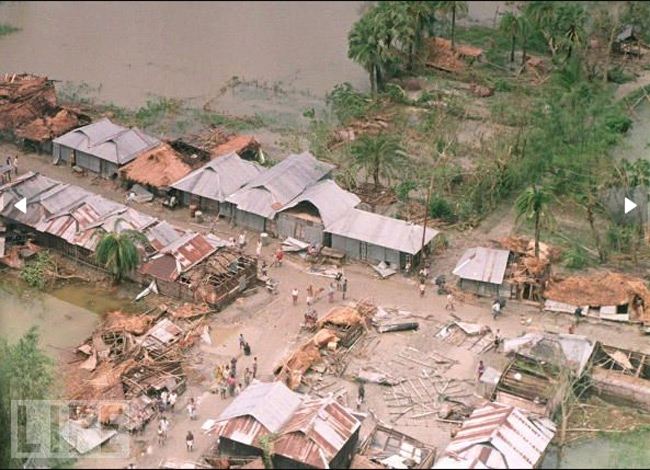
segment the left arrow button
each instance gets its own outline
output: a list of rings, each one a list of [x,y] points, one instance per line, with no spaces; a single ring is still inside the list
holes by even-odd
[[[25,198],[23,198],[13,205],[16,208],[25,214],[26,214],[27,208],[27,199]]]

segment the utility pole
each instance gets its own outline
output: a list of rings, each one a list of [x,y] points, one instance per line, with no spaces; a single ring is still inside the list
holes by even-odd
[[[432,173],[430,183],[427,194],[425,209],[424,222],[420,254],[421,252],[421,256],[420,265],[422,265],[424,260],[424,251],[423,253],[425,243],[429,209],[432,192],[434,179]]]

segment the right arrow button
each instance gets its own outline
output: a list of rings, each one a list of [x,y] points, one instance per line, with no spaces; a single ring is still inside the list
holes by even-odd
[[[638,205],[631,200],[626,197],[624,200],[624,213],[627,214],[638,206]]]

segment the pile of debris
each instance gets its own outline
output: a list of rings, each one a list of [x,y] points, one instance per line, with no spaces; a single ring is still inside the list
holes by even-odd
[[[556,248],[541,242],[539,244],[539,256],[535,256],[535,245],[534,240],[523,237],[512,236],[501,239],[498,243],[502,247],[512,252],[513,256],[513,261],[510,267],[511,276],[508,280],[511,285],[511,297],[515,298],[540,302],[547,283],[550,278],[552,262],[558,259],[560,251]]]
[[[377,188],[371,183],[362,183],[353,188],[353,192],[360,198],[362,202],[371,206],[371,207],[382,206],[389,206],[397,202],[397,197],[391,188],[383,187]]]
[[[360,445],[358,451],[367,461],[356,460],[357,464],[365,464],[353,468],[393,468],[426,469],[431,468],[436,455],[436,449],[425,444],[411,437],[383,424],[376,424],[373,430]]]
[[[318,320],[317,325],[319,329],[310,339],[295,350],[275,368],[274,373],[277,380],[282,380],[290,389],[295,390],[302,384],[312,387],[316,381],[320,381],[325,373],[341,376],[347,367],[347,358],[349,353],[362,337],[377,310],[374,305],[366,301],[361,301],[353,306],[338,306],[331,309],[325,316]],[[304,377],[310,369],[317,374],[312,377]]]
[[[329,149],[334,149],[341,145],[354,141],[361,135],[365,134],[372,135],[377,135],[387,130],[389,127],[390,118],[386,116],[373,116],[360,120],[354,121],[346,127],[335,129],[330,136],[327,145]]]
[[[60,107],[57,102],[54,83],[46,77],[28,74],[5,74],[0,77],[0,132],[7,132],[27,141],[42,144],[79,126],[90,122],[90,118],[73,109]]]
[[[474,61],[482,59],[483,53],[483,49],[467,45],[457,44],[453,48],[450,40],[440,37],[434,37],[429,39],[428,44],[428,58],[425,65],[448,72],[453,73],[461,72],[470,64]]]
[[[254,160],[258,157],[260,150],[260,144],[253,136],[232,134],[219,127],[211,127],[199,133],[184,136],[170,142],[170,144],[174,149],[187,157],[200,160],[205,161],[234,152],[244,159]],[[186,163],[192,164],[192,162],[186,160]]]

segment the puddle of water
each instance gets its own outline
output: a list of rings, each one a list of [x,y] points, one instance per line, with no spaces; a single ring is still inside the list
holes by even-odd
[[[551,447],[547,453],[540,468],[572,469],[577,468],[602,468],[606,469],[627,468],[646,468],[650,462],[650,447],[646,444],[650,443],[650,430],[633,433],[600,437],[587,441],[580,442],[566,447],[564,451],[562,460],[558,462],[558,451],[557,447]]]

